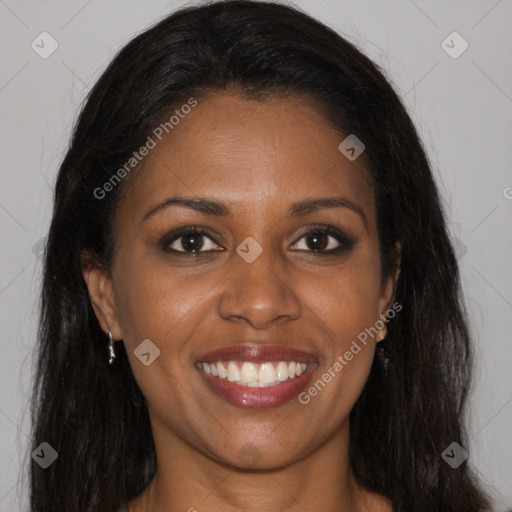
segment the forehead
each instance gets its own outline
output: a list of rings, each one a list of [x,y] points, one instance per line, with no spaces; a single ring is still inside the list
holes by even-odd
[[[373,193],[368,173],[362,158],[350,161],[337,148],[347,135],[337,130],[318,112],[310,101],[301,97],[273,97],[260,101],[244,99],[225,92],[197,99],[197,105],[187,114],[182,114],[179,122],[161,141],[154,137],[155,145],[131,178],[119,210],[133,217],[140,217],[147,208],[171,195],[207,196],[233,204],[233,209],[265,209],[307,197],[343,195],[366,204],[368,217],[373,218]]]

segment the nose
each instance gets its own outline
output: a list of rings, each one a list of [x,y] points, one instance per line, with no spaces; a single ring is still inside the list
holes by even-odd
[[[245,322],[255,329],[262,330],[286,321],[298,319],[301,314],[301,303],[294,291],[289,277],[283,269],[283,265],[270,250],[264,250],[253,262],[248,263],[235,254],[235,267],[225,277],[225,286],[219,300],[219,314],[223,319],[234,322],[238,321]]]

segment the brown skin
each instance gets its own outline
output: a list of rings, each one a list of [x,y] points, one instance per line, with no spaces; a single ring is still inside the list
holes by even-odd
[[[381,276],[373,190],[361,157],[351,163],[337,148],[345,136],[333,128],[304,98],[245,100],[223,92],[200,99],[198,104],[145,159],[143,169],[136,171],[115,215],[116,247],[111,275],[97,268],[84,268],[84,276],[100,325],[125,343],[134,375],[147,399],[158,461],[157,473],[147,490],[129,504],[130,512],[165,511],[292,511],[319,510],[335,512],[392,511],[389,500],[357,486],[348,459],[349,415],[368,378],[376,343],[385,336],[385,328],[373,339],[306,406],[294,399],[279,407],[254,410],[234,407],[209,390],[194,363],[207,351],[233,345],[253,343],[288,346],[314,354],[320,364],[307,386],[319,379],[365,328],[372,326],[393,303],[393,278]],[[158,241],[172,229],[195,224],[207,229],[209,237],[200,238],[205,257],[176,256],[159,248]],[[233,213],[219,217],[174,205],[143,221],[145,212],[172,195],[209,197],[226,202]],[[336,255],[314,256],[315,241],[305,235],[315,224],[329,224],[356,239],[354,246]],[[297,217],[287,217],[288,206],[297,200],[342,196],[359,207],[365,218],[350,208],[323,209]],[[133,355],[134,349],[148,337],[162,350],[160,356],[147,367]],[[250,265],[236,253],[236,247],[250,235],[264,248],[262,254]],[[260,458],[251,466],[239,457],[240,449],[249,445]],[[171,243],[174,250],[187,251],[186,240],[179,238]],[[336,239],[327,234],[325,251],[340,245]]]

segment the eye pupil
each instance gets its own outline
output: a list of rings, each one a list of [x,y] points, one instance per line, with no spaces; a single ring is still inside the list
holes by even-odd
[[[199,251],[202,247],[204,243],[202,239],[202,235],[194,233],[190,233],[182,237],[182,245],[185,250],[195,251]]]
[[[315,251],[321,251],[326,248],[328,244],[327,239],[327,235],[324,233],[310,233],[307,237],[307,244],[309,248]],[[311,240],[312,244],[309,243]]]

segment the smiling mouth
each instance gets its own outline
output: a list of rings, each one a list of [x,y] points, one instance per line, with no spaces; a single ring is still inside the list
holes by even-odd
[[[261,363],[255,363],[247,361],[240,361],[233,360],[229,361],[200,361],[196,363],[196,366],[207,374],[222,380],[226,380],[239,386],[252,387],[272,387],[295,379],[307,371],[308,364],[303,362],[285,361],[272,361]]]
[[[285,404],[297,396],[306,385],[318,367],[318,361],[313,354],[281,345],[237,345],[214,350],[200,356],[194,364],[200,375],[207,386],[213,393],[234,406],[244,408],[264,408],[277,407]]]

